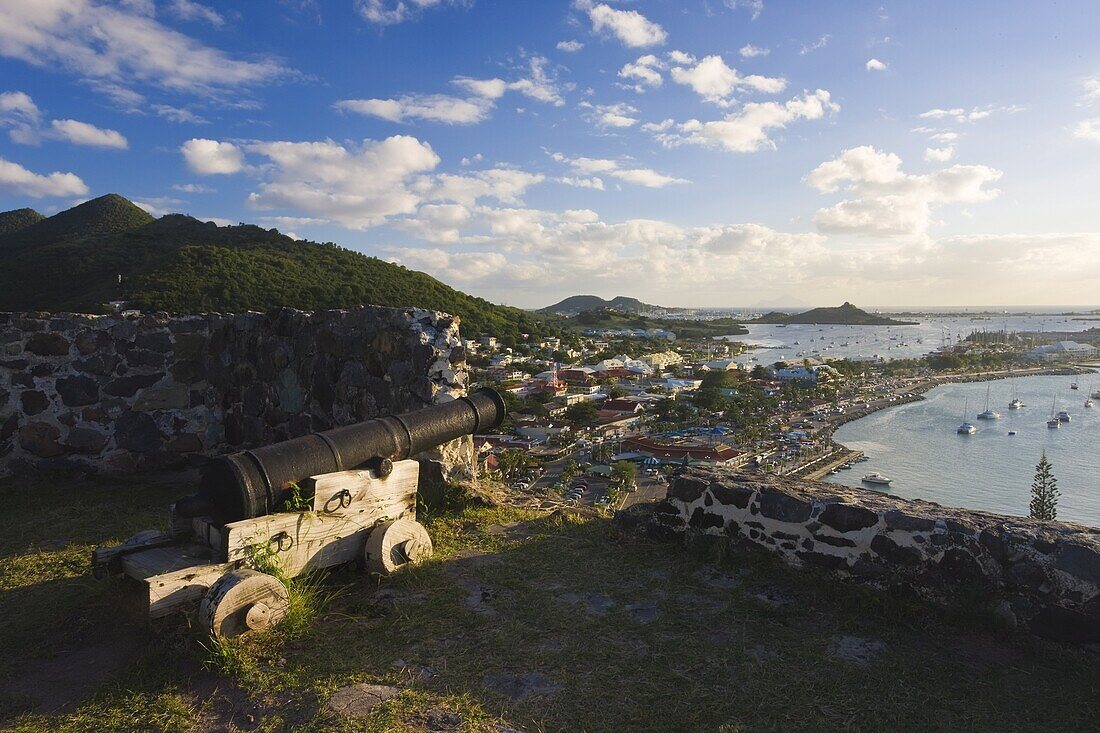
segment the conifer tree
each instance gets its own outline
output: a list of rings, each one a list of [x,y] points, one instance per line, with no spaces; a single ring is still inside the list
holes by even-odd
[[[1057,482],[1052,473],[1052,467],[1043,450],[1041,459],[1036,468],[1036,472],[1031,489],[1030,517],[1034,519],[1047,520],[1056,520],[1058,496]]]

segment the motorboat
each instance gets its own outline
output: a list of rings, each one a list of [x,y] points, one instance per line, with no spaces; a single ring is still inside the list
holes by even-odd
[[[1085,400],[1084,407],[1087,408],[1091,408],[1094,406],[1094,402],[1092,398],[1091,397]]]
[[[1008,431],[1008,433],[1009,436],[1013,436],[1017,435],[1017,431],[1013,430]]]
[[[1073,390],[1078,390],[1079,386],[1077,382],[1073,382],[1072,384],[1071,382],[1070,389]]]
[[[1020,409],[1024,407],[1024,403],[1020,400],[1018,398],[1014,398],[1009,404],[1009,409]]]
[[[1068,411],[1062,410],[1057,413],[1057,419],[1061,422],[1067,423],[1071,422],[1071,417]]]
[[[872,472],[862,477],[862,482],[877,485],[889,485],[893,480],[877,472]]]

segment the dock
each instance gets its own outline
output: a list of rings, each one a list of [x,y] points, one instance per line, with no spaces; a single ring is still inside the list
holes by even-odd
[[[832,470],[863,456],[862,451],[840,447],[783,475],[810,480],[818,480],[829,474]]]

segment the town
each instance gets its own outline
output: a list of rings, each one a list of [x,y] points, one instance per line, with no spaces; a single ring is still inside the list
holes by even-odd
[[[510,348],[488,334],[464,340],[473,382],[493,386],[505,397],[510,413],[498,433],[474,438],[481,474],[500,478],[513,490],[540,499],[546,506],[583,504],[620,510],[636,503],[665,497],[668,473],[688,465],[722,465],[748,472],[818,479],[865,459],[862,454],[834,443],[831,435],[839,425],[895,403],[916,400],[925,391],[945,382],[1060,371],[1076,360],[1092,358],[1098,350],[1090,344],[1029,334],[977,331],[920,359],[847,358],[829,359],[810,357],[764,364],[745,356],[745,344],[721,338],[681,339],[662,329],[585,329],[579,333],[529,339]]]

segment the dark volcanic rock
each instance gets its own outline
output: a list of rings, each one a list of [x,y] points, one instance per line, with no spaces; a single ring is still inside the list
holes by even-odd
[[[93,378],[82,376],[74,376],[58,379],[55,385],[57,391],[65,405],[69,407],[83,406],[95,404],[99,399],[99,390],[98,383]]]
[[[760,514],[768,518],[786,522],[806,522],[811,516],[811,504],[781,492],[773,490],[764,490],[760,492],[758,501]]]
[[[818,518],[820,522],[840,532],[845,532],[863,529],[878,524],[878,514],[862,506],[846,504],[829,504]]]

